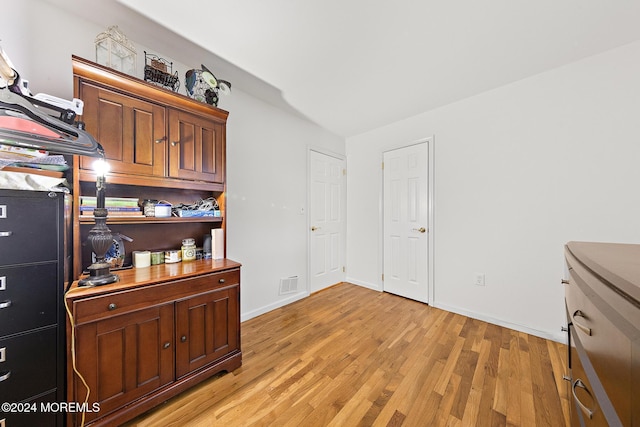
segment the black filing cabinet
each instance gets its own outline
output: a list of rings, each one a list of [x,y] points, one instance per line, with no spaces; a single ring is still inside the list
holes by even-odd
[[[69,262],[68,249],[68,218],[70,198],[59,192],[0,190],[0,405],[0,427],[31,426],[62,426],[64,421],[65,382],[65,329],[63,297]]]

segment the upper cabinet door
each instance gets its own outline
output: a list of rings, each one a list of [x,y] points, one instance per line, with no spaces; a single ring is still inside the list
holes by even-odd
[[[156,104],[147,102],[81,81],[79,85],[80,97],[84,102],[83,120],[87,130],[103,147],[112,172],[135,175],[158,176],[165,176],[166,156],[166,135],[165,108]],[[95,159],[82,156],[80,168],[90,170]]]
[[[225,179],[224,167],[225,163],[225,128],[224,124],[207,117],[193,114],[177,109],[169,109],[169,177],[217,183],[223,183]]]

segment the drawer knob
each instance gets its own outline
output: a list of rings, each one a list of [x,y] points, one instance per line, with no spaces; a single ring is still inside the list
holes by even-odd
[[[8,371],[0,375],[0,382],[2,382],[6,380],[10,377],[11,373],[11,371]]]
[[[170,342],[166,342],[163,344],[163,348],[166,349],[170,347]]]
[[[187,339],[186,335],[182,335],[184,336],[181,336],[180,340],[182,341],[180,342],[186,342],[187,340]]]
[[[222,278],[217,281],[221,284],[224,284],[225,283],[225,279],[223,278]]]
[[[118,306],[114,303],[110,303],[108,306],[108,310],[111,311],[115,310],[117,307]]]
[[[592,397],[590,392],[587,388],[585,384],[578,378],[574,383],[572,387],[572,391],[573,397],[576,402],[585,415],[592,420],[594,412],[581,402],[576,394],[576,388],[578,387],[583,389],[588,395]]]
[[[0,302],[0,309],[2,309],[10,307],[12,305],[12,301],[10,300],[7,300]]]

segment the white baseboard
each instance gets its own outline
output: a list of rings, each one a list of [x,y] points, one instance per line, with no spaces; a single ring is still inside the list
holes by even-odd
[[[381,286],[381,285],[370,283],[347,277],[344,282],[353,284],[370,289],[382,292],[383,290]]]
[[[243,322],[260,315],[282,307],[309,296],[309,294],[307,291],[303,291],[276,302],[259,308],[246,313],[241,313],[241,322]]]
[[[516,324],[492,317],[485,314],[462,309],[458,307],[450,306],[435,302],[430,305],[436,308],[473,318],[514,330],[565,344],[567,343],[567,337],[566,332],[559,331],[556,333],[551,333],[530,328],[522,325]],[[383,290],[381,286],[365,282],[350,278],[346,278],[344,281],[357,285],[382,292]]]
[[[431,305],[436,308],[462,315],[475,319],[483,321],[500,326],[546,339],[565,344],[567,343],[567,332],[562,332],[559,327],[557,333],[551,333],[530,328],[522,325],[516,324],[492,317],[485,314],[475,312],[466,310],[456,307],[436,303]]]

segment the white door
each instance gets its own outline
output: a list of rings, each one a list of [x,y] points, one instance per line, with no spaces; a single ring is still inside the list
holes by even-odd
[[[310,209],[309,214],[310,232],[310,259],[311,293],[343,281],[344,277],[346,210],[346,188],[345,160],[311,150],[310,155]]]
[[[427,182],[428,172],[427,143],[423,143],[390,151],[384,153],[384,187],[383,191],[384,199],[383,221],[384,233],[384,291],[423,302],[428,303],[428,260],[427,256],[428,240],[428,189]]]

